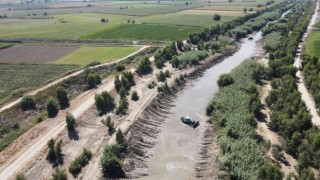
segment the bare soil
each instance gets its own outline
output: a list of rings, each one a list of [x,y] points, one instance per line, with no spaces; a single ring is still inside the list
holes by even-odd
[[[41,45],[17,45],[6,49],[0,50],[0,63],[47,63],[53,61],[62,57],[78,49],[80,47],[78,46],[63,46]]]

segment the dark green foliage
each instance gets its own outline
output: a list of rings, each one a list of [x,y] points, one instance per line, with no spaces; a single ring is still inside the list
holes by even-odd
[[[305,83],[306,87],[307,85],[308,90],[312,95],[316,105],[319,109],[320,105],[320,63],[319,58],[315,56],[304,55],[302,56],[303,64],[303,72]]]
[[[109,116],[106,117],[108,118],[104,121],[106,126],[107,126],[109,131],[109,135],[112,135],[114,133],[115,129],[114,124],[111,120],[111,117]]]
[[[260,179],[269,180],[279,180],[283,179],[284,175],[281,171],[281,167],[277,164],[273,164],[269,163],[267,165],[263,166],[259,176],[262,178]]]
[[[170,88],[167,83],[166,81],[164,84],[158,86],[158,92],[162,92],[170,94],[171,92]]]
[[[50,139],[47,144],[48,148],[48,152],[46,158],[47,160],[53,162],[51,161],[55,161],[57,157],[56,156],[55,148],[54,147],[54,143],[55,143],[53,139]]]
[[[222,16],[218,14],[214,14],[213,19],[215,21],[220,21],[221,17]]]
[[[140,100],[139,99],[139,97],[137,91],[133,91],[131,95],[131,99],[134,101]]]
[[[271,151],[274,158],[282,162],[286,162],[286,160],[284,156],[284,153],[282,151],[282,147],[279,145],[272,145],[272,149]]]
[[[125,150],[127,147],[127,143],[126,139],[121,130],[122,129],[118,129],[117,133],[116,134],[116,140],[117,144],[124,148]]]
[[[144,57],[143,59],[138,66],[137,65],[136,71],[139,75],[143,75],[151,73],[152,71],[151,63],[148,57]]]
[[[119,105],[116,111],[116,114],[121,115],[122,115],[126,114],[129,105],[127,100],[125,96],[124,98],[121,98],[119,102]]]
[[[101,84],[101,77],[97,74],[95,74],[89,73],[86,78],[87,86],[88,89],[92,89],[96,87],[97,85]]]
[[[53,174],[52,175],[52,180],[67,180],[67,175],[64,169],[63,171],[62,171],[57,168]]]
[[[94,77],[94,75],[90,73],[90,75],[89,73],[86,79],[88,89],[92,89],[96,87],[95,75]]]
[[[256,124],[254,115],[257,108],[254,104],[259,105],[260,101],[257,89],[255,86],[256,79],[261,76],[264,71],[257,71],[257,69],[263,69],[262,65],[252,60],[247,60],[231,72],[230,76],[234,79],[234,83],[228,86],[222,87],[210,103],[207,109],[207,114],[212,116],[212,120],[219,130],[219,143],[222,150],[221,169],[227,172],[229,177],[232,179],[262,179],[274,176],[282,177],[279,168],[271,167],[273,168],[268,167],[269,163],[266,156],[257,142],[255,131]]]
[[[15,180],[27,180],[26,176],[22,173],[18,173],[20,174],[17,174]]]
[[[95,104],[97,108],[100,113],[105,113],[113,110],[115,106],[114,98],[111,95],[111,94],[106,91],[104,91],[100,94],[96,94],[95,97]]]
[[[107,176],[113,178],[120,178],[124,176],[124,171],[122,167],[122,163],[121,163],[119,158],[120,154],[119,151],[119,146],[117,145],[106,145],[106,147],[104,149],[101,159],[100,158],[101,165],[103,169],[103,173]]]
[[[122,86],[119,91],[119,94],[121,99],[126,97],[127,93],[124,87]]]
[[[234,80],[231,75],[227,74],[223,74],[221,75],[220,75],[218,80],[217,82],[220,88],[223,87],[230,85],[234,83]]]
[[[116,66],[116,70],[119,72],[123,71],[124,69],[125,71],[125,65],[123,64],[117,64]]]
[[[57,159],[61,158],[62,154],[62,149],[61,148],[62,144],[62,140],[61,140],[57,142],[55,147],[55,151],[56,157]]]
[[[184,45],[182,40],[178,40],[177,42],[176,40],[176,44],[179,51],[183,51],[183,47]]]
[[[302,172],[300,174],[300,179],[303,180],[316,180],[315,177],[314,172],[309,168],[307,169],[302,170]]]
[[[59,106],[57,102],[53,97],[49,97],[48,102],[47,100],[46,106],[48,117],[55,117],[59,111]]]
[[[69,105],[69,100],[67,92],[63,87],[60,87],[57,89],[56,96],[60,106],[63,107],[68,107]]]
[[[175,68],[179,68],[180,62],[178,58],[179,57],[174,56],[172,60],[171,61],[172,67]]]
[[[156,84],[153,80],[152,82],[148,83],[148,88],[151,89],[152,89],[157,86],[157,82]]]
[[[76,121],[74,117],[71,113],[67,113],[66,117],[65,118],[67,126],[68,131],[71,132],[75,131]]]
[[[162,71],[161,71],[155,76],[157,76],[157,80],[161,82],[165,82],[166,80],[166,74]]]
[[[21,108],[24,110],[34,109],[36,108],[35,105],[35,98],[33,96],[29,95],[26,95],[22,97],[21,104]]]
[[[73,161],[71,163],[69,167],[69,172],[75,176],[76,175],[80,173],[83,167],[84,167],[88,164],[92,157],[92,153],[90,149],[84,148],[80,156],[79,156]]]

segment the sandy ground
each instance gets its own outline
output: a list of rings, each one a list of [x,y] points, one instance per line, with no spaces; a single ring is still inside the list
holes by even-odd
[[[318,15],[319,17],[319,2],[318,0],[317,5],[314,15],[313,15],[311,20],[307,28],[307,30],[302,39],[302,42],[299,43],[295,60],[294,65],[297,69],[296,78],[296,82],[298,86],[298,89],[301,94],[302,99],[305,103],[312,117],[312,123],[319,126],[320,124],[320,117],[317,110],[316,106],[312,97],[307,90],[306,85],[305,87],[304,81],[301,70],[302,64],[301,66],[302,61],[300,55],[301,57],[301,51],[303,43],[310,34],[314,25],[317,21],[316,22]]]
[[[65,123],[64,118],[67,112],[71,113],[77,118],[81,117],[81,115],[91,108],[94,104],[94,95],[104,90],[111,91],[114,85],[113,82],[113,78],[114,77],[110,76],[103,81],[102,85],[97,88],[83,93],[73,100],[71,102],[70,107],[64,110],[59,112],[58,116],[52,119],[46,120],[38,124],[33,128],[28,131],[11,144],[11,145],[1,152],[0,153],[0,165],[0,178],[6,179],[13,175],[17,171],[26,165],[26,163],[32,159],[36,155],[46,146],[46,142],[50,139],[58,136],[65,128]],[[144,47],[138,51],[140,51],[147,47]],[[46,88],[50,85],[48,85],[42,88]]]

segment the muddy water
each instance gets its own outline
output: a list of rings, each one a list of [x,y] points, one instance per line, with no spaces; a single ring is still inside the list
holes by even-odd
[[[224,73],[228,73],[246,59],[251,57],[254,54],[257,42],[262,38],[260,31],[253,36],[253,40],[244,39],[241,44],[240,50],[232,56],[219,63],[206,71],[203,76],[192,83],[179,93],[175,103],[175,107],[171,109],[172,114],[170,114],[161,128],[161,131],[158,136],[159,141],[153,150],[154,156],[148,160],[147,164],[149,168],[150,175],[140,179],[167,179],[179,179],[183,180],[190,179],[195,179],[195,172],[194,168],[197,149],[197,146],[200,141],[202,132],[203,133],[206,120],[205,111],[207,105],[213,97],[213,93],[218,91],[217,81],[219,76]],[[180,118],[181,117],[186,115],[200,121],[200,126],[196,129],[191,128],[181,123]]]

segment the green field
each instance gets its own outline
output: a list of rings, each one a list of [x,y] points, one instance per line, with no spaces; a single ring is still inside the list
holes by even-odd
[[[19,92],[24,92],[28,90],[28,89],[32,89],[37,87],[64,74],[69,71],[79,68],[79,66],[75,65],[66,65],[44,64],[0,64],[0,80],[1,84],[0,89],[0,102],[4,101],[7,96],[12,95],[19,94]]]
[[[52,63],[59,64],[76,64],[84,66],[94,61],[97,61],[103,63],[110,62],[124,57],[140,49],[142,47],[136,46],[132,46],[134,47],[82,47],[79,49],[55,61]]]
[[[307,39],[304,45],[304,49],[305,53],[312,55],[314,55],[320,58],[320,32],[312,32]]]
[[[134,40],[175,40],[185,38],[189,35],[190,32],[194,32],[202,30],[201,29],[201,28],[181,26],[159,25],[137,24],[123,24],[109,30],[107,30],[81,36],[81,39],[111,39]]]

